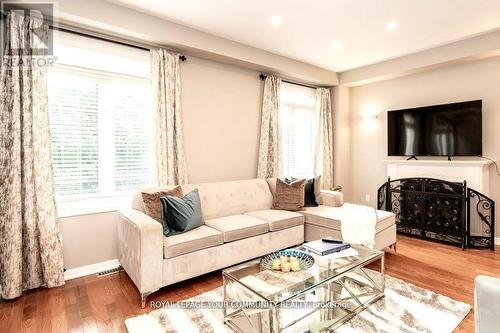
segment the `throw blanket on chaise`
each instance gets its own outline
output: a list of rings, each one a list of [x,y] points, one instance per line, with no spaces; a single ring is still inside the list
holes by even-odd
[[[341,222],[341,228],[342,238],[346,243],[364,245],[368,247],[373,248],[375,244],[375,240],[377,217],[376,210],[372,207],[345,203],[343,208]]]

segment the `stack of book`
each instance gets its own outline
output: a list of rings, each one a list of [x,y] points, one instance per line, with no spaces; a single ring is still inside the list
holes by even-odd
[[[351,248],[350,244],[343,242],[329,242],[321,240],[312,241],[304,244],[304,248],[305,247],[312,252],[322,256],[325,256],[330,254],[339,252]]]

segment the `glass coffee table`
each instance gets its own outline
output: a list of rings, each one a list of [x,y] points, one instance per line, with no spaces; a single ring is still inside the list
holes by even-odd
[[[300,246],[292,249],[303,251],[312,255],[315,261],[309,269],[303,271],[286,273],[269,270],[261,266],[260,258],[223,270],[224,321],[230,327],[237,332],[275,333],[282,332],[290,333],[305,332],[326,332],[343,324],[383,296],[385,284],[384,273],[384,252],[360,246],[352,246],[359,253],[353,256],[336,258],[330,256],[322,257],[311,252],[304,247]],[[370,269],[365,267],[371,264]]]

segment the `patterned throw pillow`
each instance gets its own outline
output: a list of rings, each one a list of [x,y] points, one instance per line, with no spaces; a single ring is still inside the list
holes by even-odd
[[[156,220],[160,223],[162,223],[163,217],[162,205],[160,201],[161,197],[169,195],[181,198],[183,194],[181,186],[177,186],[170,190],[165,191],[151,192],[142,192],[143,203],[146,214]]]
[[[279,179],[276,179],[276,191],[273,204],[273,209],[277,209],[295,211],[299,211],[304,210],[305,182],[307,181],[304,179],[295,181],[289,184]]]

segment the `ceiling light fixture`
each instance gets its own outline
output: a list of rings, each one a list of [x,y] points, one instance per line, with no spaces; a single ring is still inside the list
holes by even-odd
[[[271,24],[274,26],[278,26],[282,23],[283,19],[281,16],[277,15],[273,15],[271,18]]]
[[[398,29],[399,25],[397,21],[393,20],[388,22],[385,25],[385,30],[389,31],[393,31],[397,29]]]
[[[336,43],[335,41],[332,45],[332,49],[337,50],[339,50],[343,48],[344,46],[344,44],[342,42],[338,41]]]

